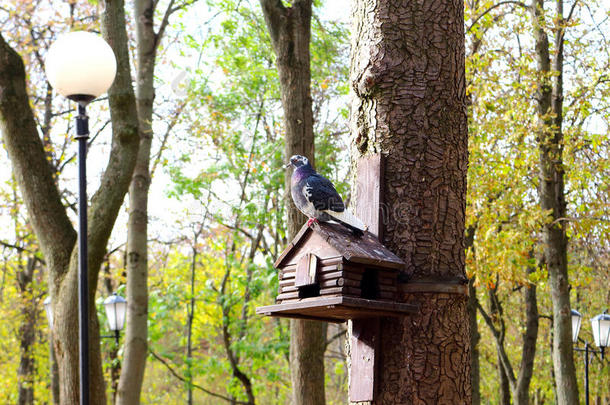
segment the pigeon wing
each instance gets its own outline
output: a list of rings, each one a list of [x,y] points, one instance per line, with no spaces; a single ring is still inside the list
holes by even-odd
[[[345,206],[340,196],[337,192],[332,182],[319,174],[315,174],[306,179],[303,189],[303,193],[309,202],[313,204],[314,208],[319,211],[328,210],[338,212],[344,212]]]

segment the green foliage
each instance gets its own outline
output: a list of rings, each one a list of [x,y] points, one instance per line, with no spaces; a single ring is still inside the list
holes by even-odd
[[[150,226],[163,229],[150,244],[149,342],[152,353],[147,364],[143,403],[184,404],[188,387],[194,388],[195,403],[218,404],[223,400],[203,393],[196,385],[226,397],[246,400],[244,384],[235,377],[229,354],[235,358],[238,369],[251,380],[258,404],[289,403],[288,322],[255,316],[255,307],[273,302],[279,278],[272,264],[285,245],[283,126],[277,69],[258,1],[208,0],[193,11],[179,15],[168,29],[170,41],[161,48],[162,61],[157,72],[156,125],[166,125],[178,105],[184,104],[161,162],[164,195],[151,197],[151,207],[165,196],[177,209],[150,219]],[[555,76],[539,77],[533,48],[531,14],[516,4],[487,1],[466,2],[467,89],[469,104],[469,152],[467,226],[474,230],[473,246],[466,254],[468,275],[476,278],[478,300],[487,309],[491,291],[495,291],[504,310],[493,321],[506,324],[505,344],[512,363],[518,364],[525,324],[522,287],[537,285],[540,326],[531,395],[541,401],[553,402],[550,319],[551,301],[546,272],[539,260],[542,246],[541,228],[550,215],[539,208],[537,190],[539,178],[535,89]],[[610,99],[607,21],[592,21],[608,11],[606,4],[593,1],[577,5],[566,31],[564,74],[563,148],[568,208],[569,264],[573,306],[590,317],[607,308],[610,259],[608,203],[610,170]],[[37,308],[37,334],[32,349],[36,367],[33,382],[36,402],[50,402],[47,327],[42,311],[46,278],[39,272],[26,291],[21,291],[16,280],[30,257],[43,262],[14,181],[2,173],[0,217],[3,228],[0,274],[0,361],[1,403],[17,403],[18,331],[24,320],[23,309],[32,304]],[[24,56],[34,111],[67,206],[72,204],[73,150],[69,135],[74,115],[63,101],[48,111],[45,101],[47,88],[39,59],[55,35],[70,28],[96,29],[97,2],[79,3],[72,18],[54,2],[14,2],[3,11],[3,34]],[[315,2],[310,50],[317,170],[333,180],[344,197],[349,198],[347,150],[348,32],[343,24],[326,20],[322,1]],[[498,393],[497,356],[490,330],[479,317],[482,396],[494,404]],[[347,374],[341,341],[336,340],[328,351],[326,384],[329,404],[345,403]],[[107,278],[114,287],[125,283],[124,248],[109,249]],[[608,396],[608,368],[592,367],[592,395]],[[163,86],[177,69],[186,72],[184,91],[168,95]],[[93,164],[108,150],[103,130],[90,149]],[[93,104],[91,128],[102,127],[104,102]],[[560,23],[549,14],[541,21],[547,32],[556,32]],[[192,357],[187,355],[190,307],[192,302]],[[580,336],[592,342],[588,318]],[[106,359],[105,372],[122,360],[120,350],[118,360]],[[125,237],[119,229],[112,245],[122,245]],[[107,353],[113,349],[114,341],[104,340],[102,350]],[[98,307],[107,293],[99,291]],[[100,325],[105,325],[104,311],[100,311]]]

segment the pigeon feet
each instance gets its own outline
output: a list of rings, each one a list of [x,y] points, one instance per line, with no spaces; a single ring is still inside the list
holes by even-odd
[[[309,218],[309,220],[307,222],[307,226],[310,227],[311,227],[312,224],[317,223],[315,224],[319,223],[317,219],[315,218]]]

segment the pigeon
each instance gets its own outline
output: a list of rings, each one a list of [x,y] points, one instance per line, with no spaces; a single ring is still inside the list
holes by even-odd
[[[357,218],[346,210],[344,203],[331,181],[319,174],[314,170],[306,157],[299,155],[293,155],[285,166],[287,168],[291,166],[295,168],[291,178],[291,194],[296,207],[309,218],[307,224],[308,226],[317,221],[325,222],[332,221],[338,222],[351,230],[354,235],[361,236],[366,229],[365,225]]]

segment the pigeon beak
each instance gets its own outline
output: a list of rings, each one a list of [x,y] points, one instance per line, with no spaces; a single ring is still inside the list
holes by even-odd
[[[286,163],[283,167],[285,168],[289,168],[291,166],[291,162]]]

